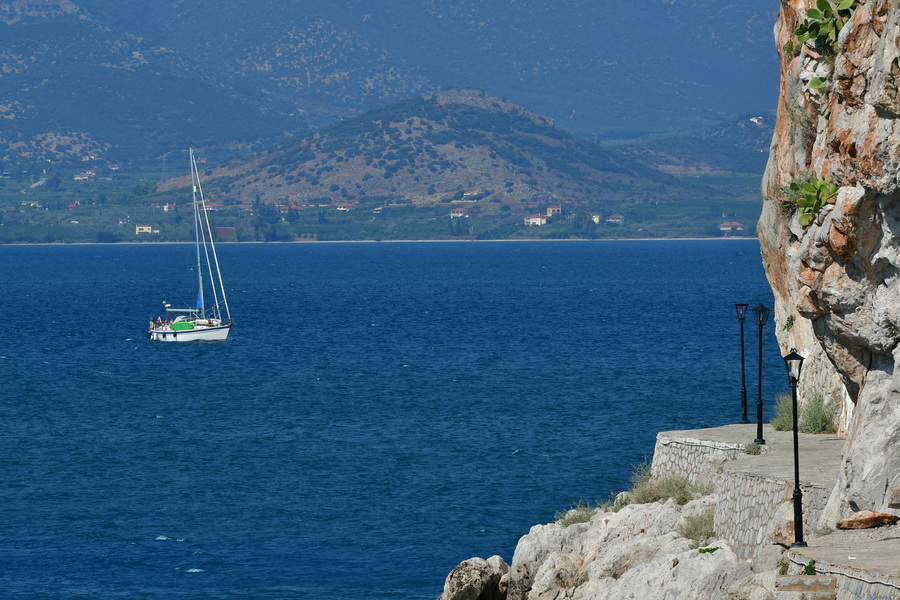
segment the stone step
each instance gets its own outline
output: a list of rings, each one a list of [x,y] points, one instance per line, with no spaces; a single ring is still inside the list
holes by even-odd
[[[835,581],[834,577],[823,575],[794,575],[792,576],[780,576],[776,578],[774,597],[778,600],[836,600]]]

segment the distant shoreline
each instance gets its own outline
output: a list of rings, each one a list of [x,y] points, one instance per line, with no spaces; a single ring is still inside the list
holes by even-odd
[[[302,244],[341,244],[374,243],[514,243],[518,242],[537,243],[579,243],[646,242],[699,241],[759,241],[757,236],[751,237],[667,238],[632,238],[610,239],[545,239],[537,238],[515,239],[469,240],[425,239],[405,240],[375,240],[371,239],[359,240],[301,240],[268,242],[254,241],[232,242],[217,242],[217,245],[235,245],[266,244],[279,245]],[[172,245],[187,244],[194,245],[194,241],[167,241],[123,242],[106,243],[90,242],[11,243],[0,243],[0,246],[107,246],[130,245]]]

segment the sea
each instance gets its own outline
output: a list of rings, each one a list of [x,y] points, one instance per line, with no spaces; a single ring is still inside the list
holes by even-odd
[[[627,488],[634,468],[650,457],[658,431],[711,427],[740,421],[741,332],[733,303],[773,306],[756,239],[739,240],[663,241],[227,244],[218,248],[234,328],[227,342],[164,343],[148,341],[147,325],[162,313],[163,301],[188,306],[196,296],[193,246],[180,244],[0,246],[0,433],[0,599],[436,599],[450,570],[466,558],[499,555],[510,563],[519,537],[579,502],[598,503]],[[760,393],[770,419],[774,397],[789,388],[772,317],[760,332],[749,313],[745,328],[746,378],[751,419]]]

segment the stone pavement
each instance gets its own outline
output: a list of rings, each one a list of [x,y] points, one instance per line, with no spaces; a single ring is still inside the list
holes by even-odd
[[[813,531],[804,532],[808,548],[790,548],[788,558],[797,565],[815,560],[818,571],[843,575],[843,594],[839,591],[838,598],[889,598],[900,599],[900,524],[866,530],[850,531],[837,530],[827,535],[818,535]],[[764,424],[763,437],[766,441],[760,455],[738,454],[736,458],[725,463],[725,470],[793,481],[793,445],[792,432],[779,432]],[[799,466],[801,482],[832,488],[838,479],[844,441],[833,435],[799,434]],[[757,427],[755,423],[722,426],[708,429],[666,432],[665,435],[722,443],[748,445],[756,439]]]

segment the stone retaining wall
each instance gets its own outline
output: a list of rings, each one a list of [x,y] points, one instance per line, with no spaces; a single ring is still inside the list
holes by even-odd
[[[728,470],[726,463],[744,451],[744,445],[678,437],[662,433],[657,436],[652,468],[653,477],[682,476],[696,484],[714,485],[719,495],[715,517],[716,534],[728,542],[739,558],[756,559],[765,547],[772,544],[773,537],[793,538],[793,510],[792,505],[793,481]],[[818,521],[831,490],[800,482],[803,495],[804,531],[809,532]]]
[[[900,577],[876,574],[840,566],[835,567],[824,561],[817,561],[816,566],[817,572],[833,576],[836,582],[835,589],[837,600],[900,600]],[[788,557],[792,564],[791,571],[797,571],[806,564],[806,558],[789,550]]]
[[[659,433],[655,445],[651,474],[655,477],[676,476],[685,476],[691,483],[705,485],[714,483],[724,463],[742,453],[746,447],[742,444],[727,443],[680,437]]]

